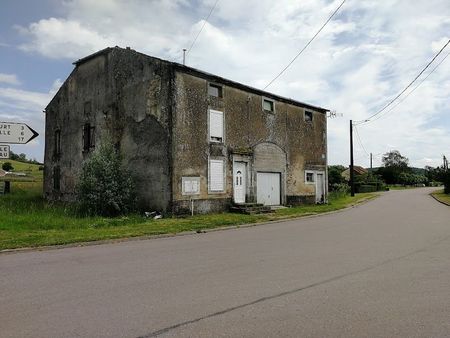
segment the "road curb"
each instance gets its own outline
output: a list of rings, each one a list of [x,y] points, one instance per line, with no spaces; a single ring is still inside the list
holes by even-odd
[[[367,203],[381,196],[381,194],[378,194],[370,198],[365,199],[353,205],[340,209],[323,213],[313,214],[288,218],[272,220],[261,222],[227,226],[205,229],[194,231],[188,231],[176,233],[171,233],[156,235],[148,235],[113,239],[97,240],[73,243],[33,247],[27,247],[21,248],[0,250],[0,255],[30,252],[56,250],[70,248],[85,247],[97,245],[111,244],[127,242],[147,240],[168,238],[204,234],[212,232],[222,231],[245,228],[282,223],[302,219],[306,219],[340,213]]]
[[[440,200],[440,199],[433,195],[433,193],[428,194],[434,199],[442,204],[449,206],[450,206],[450,203]]]

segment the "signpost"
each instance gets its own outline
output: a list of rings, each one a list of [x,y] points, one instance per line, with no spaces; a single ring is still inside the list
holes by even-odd
[[[24,123],[8,122],[0,122],[0,143],[15,144],[25,144],[36,138],[39,134],[34,130]],[[0,145],[0,159],[5,159],[9,158],[10,154],[10,149],[9,145]],[[4,193],[10,193],[10,181],[5,180],[4,187]]]
[[[39,134],[34,130],[27,125],[23,123],[7,122],[0,122],[0,143],[17,144],[25,144],[37,137]]]
[[[0,159],[9,159],[10,155],[10,146],[8,145],[4,145],[0,144]]]

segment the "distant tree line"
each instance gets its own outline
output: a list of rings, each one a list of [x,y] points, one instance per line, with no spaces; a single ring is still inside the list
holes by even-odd
[[[445,193],[450,193],[450,172],[447,167],[442,166],[434,168],[426,165],[425,169],[415,168],[410,167],[408,158],[402,156],[398,150],[393,150],[384,154],[382,158],[383,167],[376,168],[363,175],[359,175],[355,177],[355,184],[361,186],[376,186],[378,191],[383,183],[390,185],[416,185],[436,186],[444,183]],[[347,168],[340,165],[328,166],[328,173],[329,187],[330,191],[342,189],[342,185],[347,183],[342,174]]]
[[[13,160],[25,163],[27,163],[40,165],[43,163],[41,163],[34,158],[32,159],[28,159],[25,153],[22,153],[18,154],[13,152],[14,151],[10,151],[10,159]]]

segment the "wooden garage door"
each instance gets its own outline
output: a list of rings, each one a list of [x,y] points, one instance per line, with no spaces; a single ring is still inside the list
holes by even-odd
[[[280,187],[281,177],[280,173],[275,173],[257,172],[257,202],[266,205],[280,205],[280,195],[281,191]]]

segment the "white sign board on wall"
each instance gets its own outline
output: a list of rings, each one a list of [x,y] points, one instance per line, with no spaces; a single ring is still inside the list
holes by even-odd
[[[0,145],[0,159],[9,159],[10,155],[10,146],[8,145]]]
[[[182,177],[182,194],[185,195],[196,195],[200,194],[200,177]]]

